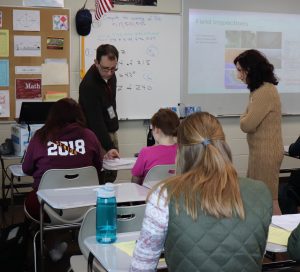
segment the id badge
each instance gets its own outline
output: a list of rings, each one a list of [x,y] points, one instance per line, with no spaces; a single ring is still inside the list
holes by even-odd
[[[110,107],[107,108],[108,113],[111,120],[112,119],[116,117],[116,115],[114,109],[111,105]]]

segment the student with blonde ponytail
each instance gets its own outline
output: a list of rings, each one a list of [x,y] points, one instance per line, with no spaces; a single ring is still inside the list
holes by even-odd
[[[244,178],[238,178],[237,173],[233,165],[230,149],[225,140],[225,136],[219,121],[213,116],[208,113],[203,112],[191,115],[182,121],[178,129],[177,175],[162,182],[150,193],[141,232],[134,253],[131,266],[131,271],[155,271],[161,253],[164,247],[168,271],[260,271],[267,238],[268,228],[271,221],[272,211],[272,199],[270,191],[262,182]]]

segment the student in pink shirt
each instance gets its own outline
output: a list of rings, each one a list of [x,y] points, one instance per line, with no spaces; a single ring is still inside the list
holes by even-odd
[[[148,171],[153,167],[157,165],[175,164],[175,162],[177,147],[176,141],[177,131],[180,122],[176,113],[168,109],[161,109],[154,114],[150,121],[152,126],[152,130],[153,136],[156,142],[154,146],[147,147],[143,147],[140,152],[137,160],[132,170],[132,182],[142,184],[145,177]]]

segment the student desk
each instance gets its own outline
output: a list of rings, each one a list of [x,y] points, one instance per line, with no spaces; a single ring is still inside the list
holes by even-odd
[[[291,173],[291,172],[296,170],[300,170],[299,157],[290,156],[288,152],[289,148],[289,146],[284,146],[284,158],[281,166],[280,173]]]
[[[33,183],[14,183],[14,179],[17,178],[20,182],[20,178],[27,176],[22,170],[22,164],[12,164],[5,168],[5,161],[21,160],[23,156],[7,155],[0,156],[0,161],[2,169],[1,176],[2,174],[2,187],[1,185],[2,193],[2,198],[5,200],[10,189],[11,197],[11,204],[13,205],[14,201],[14,197],[13,190],[19,188],[31,187]],[[136,161],[136,158],[127,157],[129,158],[122,158],[119,160],[103,160],[103,169],[108,170],[128,170],[132,169]],[[5,184],[6,179],[9,179],[9,184]],[[10,175],[9,173],[7,170],[10,170]]]
[[[87,247],[91,253],[92,253],[102,266],[105,271],[114,272],[118,271],[119,272],[128,272],[131,262],[131,256],[130,256],[122,250],[115,246],[115,244],[101,244],[97,243],[95,235],[85,238],[84,243]],[[117,233],[117,239],[116,243],[135,241],[138,239],[140,232],[128,232],[126,233]],[[167,267],[164,260],[159,262],[158,269],[166,269]]]
[[[2,198],[6,200],[9,191],[10,189],[11,197],[11,203],[13,206],[14,202],[14,189],[30,187],[32,187],[32,183],[28,183],[20,182],[20,178],[23,177],[27,176],[27,175],[23,173],[21,164],[13,164],[6,167],[5,166],[5,161],[12,161],[21,160],[22,156],[8,155],[1,155],[0,158],[1,165],[2,171],[1,170],[2,180]],[[14,178],[18,178],[18,183],[14,183]],[[9,184],[5,184],[6,179],[9,180]]]
[[[40,199],[40,248],[42,264],[42,270],[43,268],[43,242],[44,222],[44,218],[43,211],[45,203],[55,209],[66,209],[83,207],[96,205],[96,192],[93,190],[100,186],[87,186],[85,187],[68,188],[54,189],[48,189],[40,190],[36,193]],[[142,186],[134,183],[121,183],[115,184],[116,196],[116,200],[118,204],[121,203],[143,201],[147,200],[146,199],[149,191],[150,190]],[[81,225],[76,223],[75,225]],[[70,227],[74,227],[71,224]]]
[[[85,239],[84,243],[93,255],[99,262],[105,271],[112,272],[125,272],[129,271],[130,266],[132,257],[119,248],[115,246],[115,244],[99,244],[96,240],[96,236],[90,236]],[[137,240],[139,236],[139,232],[129,232],[127,233],[117,233],[117,239],[116,244],[118,243],[127,242]],[[269,243],[267,243],[267,250],[271,249],[277,252],[286,252],[286,247]],[[165,261],[160,261],[158,265],[158,269],[166,269],[167,267]],[[283,265],[292,265],[295,263],[292,261],[286,261]],[[273,266],[269,264],[263,266],[267,269]]]
[[[96,237],[94,236],[87,237],[84,241],[84,243],[87,247],[91,253],[99,262],[106,271],[113,272],[122,272],[128,271],[130,266],[132,257],[125,252],[123,250],[116,246],[119,243],[133,241],[137,240],[139,236],[139,232],[130,232],[126,233],[118,233],[116,243],[110,244],[101,244],[96,241]],[[286,261],[263,264],[263,272],[277,267],[288,267],[298,265],[300,264],[296,262],[291,260],[286,260]],[[287,247],[282,245],[274,244],[267,241],[266,250],[273,253],[280,253],[287,252]],[[159,262],[158,268],[166,268],[165,262]],[[285,219],[284,215],[281,219]],[[272,220],[275,222],[273,217]],[[272,226],[276,227],[275,225]]]

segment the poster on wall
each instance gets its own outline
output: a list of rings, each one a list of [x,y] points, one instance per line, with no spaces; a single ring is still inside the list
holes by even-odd
[[[15,90],[16,88],[16,99],[39,99],[42,97],[41,92],[41,79],[33,79],[29,78],[31,79],[16,79]]]
[[[2,18],[3,14],[2,16],[2,11],[0,11],[0,26],[2,29]]]
[[[47,37],[47,42],[46,40],[47,45],[47,49],[59,50],[63,50],[64,46],[64,38],[59,38]]]
[[[30,36],[20,35],[22,36],[15,35],[14,38],[14,56],[23,56],[40,57],[41,55],[41,36]]]
[[[22,10],[14,9],[13,12],[13,30],[16,31],[40,31],[40,11],[36,10]]]
[[[41,74],[41,66],[15,66],[15,74]]]
[[[47,7],[59,7],[63,8],[64,6],[64,0],[23,0],[23,6],[29,7],[40,7],[38,6]]]
[[[157,6],[157,0],[115,0],[114,3],[114,4],[119,5],[130,5],[147,6]]]
[[[10,117],[10,108],[9,95],[9,91],[7,90],[1,90],[0,93],[0,117]]]

